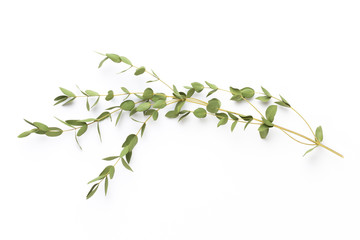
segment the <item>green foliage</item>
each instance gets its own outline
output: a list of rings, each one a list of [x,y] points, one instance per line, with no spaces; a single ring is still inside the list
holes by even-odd
[[[192,85],[192,86],[196,92],[200,93],[204,88],[204,87],[201,83],[195,82],[194,82],[190,84]]]
[[[192,113],[198,118],[205,118],[207,115],[207,111],[203,108],[198,108]]]
[[[218,125],[217,123],[217,127],[222,126],[220,125],[225,125],[228,121],[228,115],[224,113],[217,113],[215,114],[216,116],[219,120]]]
[[[270,120],[268,121],[273,122],[277,111],[277,107],[276,105],[273,105],[269,106],[266,110],[266,116],[267,120]]]
[[[323,140],[323,134],[322,127],[320,126],[318,127],[317,128],[315,134],[316,139],[320,142],[324,141]]]
[[[134,74],[134,75],[138,76],[136,75],[141,75],[142,74],[146,71],[145,67],[142,66],[142,67],[137,68]]]
[[[106,101],[109,101],[113,99],[114,97],[114,92],[111,90],[109,90],[107,96],[105,98]]]
[[[281,106],[290,108],[291,106],[280,94],[281,101],[274,102],[277,104]]]
[[[129,164],[133,155],[133,151],[139,139],[150,126],[149,122],[158,120],[163,114],[158,114],[164,109],[166,118],[177,118],[180,122],[192,113],[201,120],[207,117],[214,117],[218,119],[217,127],[225,125],[230,121],[231,125],[230,129],[232,133],[239,124],[246,129],[251,123],[258,127],[259,136],[263,139],[267,137],[270,129],[278,129],[297,138],[302,138],[314,147],[305,152],[304,156],[315,148],[320,146],[342,157],[342,155],[323,145],[323,132],[320,125],[313,134],[315,138],[309,138],[303,135],[274,124],[275,117],[277,112],[277,105],[290,108],[308,124],[301,115],[294,110],[286,99],[281,96],[279,99],[271,95],[269,91],[261,86],[262,93],[256,95],[256,99],[267,104],[272,98],[277,100],[274,105],[269,105],[263,114],[251,101],[256,93],[254,89],[249,87],[242,87],[238,88],[230,87],[229,91],[218,88],[215,84],[205,81],[205,85],[199,82],[192,82],[190,86],[185,86],[183,91],[162,81],[154,71],[147,71],[145,67],[135,67],[128,58],[112,53],[100,54],[104,56],[99,64],[99,69],[109,58],[112,62],[120,63],[120,66],[127,65],[123,72],[133,68],[135,69],[134,75],[148,74],[152,79],[145,83],[150,83],[156,81],[163,83],[170,91],[163,93],[156,92],[151,88],[145,88],[141,91],[130,91],[123,86],[118,89],[110,90],[105,94],[90,90],[83,91],[77,87],[81,93],[79,97],[71,91],[60,87],[62,94],[54,98],[54,105],[65,105],[75,101],[84,101],[87,110],[89,111],[101,101],[111,101],[116,103],[102,111],[98,109],[101,113],[96,117],[92,115],[80,119],[76,118],[65,121],[55,118],[68,128],[64,130],[57,127],[50,127],[44,123],[25,120],[26,123],[30,125],[30,129],[18,135],[19,138],[24,138],[34,133],[43,136],[56,137],[68,132],[73,132],[77,144],[81,148],[78,138],[89,131],[97,131],[101,142],[102,138],[100,123],[105,120],[116,116],[115,125],[121,124],[120,119],[128,117],[139,125],[136,132],[127,136],[118,155],[106,157],[102,160],[114,163],[105,167],[100,174],[88,183],[93,185],[85,198],[89,199],[95,194],[100,184],[104,184],[105,196],[108,192],[109,182],[114,177],[116,164],[121,163],[128,171],[133,171]],[[215,98],[204,100],[216,92],[230,92],[232,101],[243,102],[236,105],[240,112],[244,104],[248,104],[256,115],[242,114],[229,110],[225,107],[221,108],[222,104],[219,99]],[[188,106],[196,106],[193,111],[187,110]],[[256,100],[256,103],[264,105]],[[195,92],[199,94],[194,97]],[[173,109],[167,106],[172,105]]]
[[[111,60],[116,63],[120,63],[121,61],[121,59],[119,55],[115,54],[109,54],[109,53],[105,55]]]
[[[145,103],[141,103],[138,107],[137,105],[136,111],[139,112],[143,112],[147,110],[151,107],[151,104],[148,102],[143,102]]]
[[[135,105],[134,101],[131,100],[127,100],[125,101],[120,104],[120,108],[126,111],[131,111],[135,106]]]
[[[59,87],[61,88],[60,89],[66,96],[71,97],[76,97],[76,95],[72,92],[71,91],[64,88]]]
[[[217,113],[220,107],[221,107],[221,103],[220,100],[219,100],[215,98],[214,98],[210,100],[209,99],[208,104],[206,108],[208,112],[213,113]]]

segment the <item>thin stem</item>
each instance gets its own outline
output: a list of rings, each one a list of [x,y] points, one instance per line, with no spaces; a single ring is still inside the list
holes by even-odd
[[[286,135],[292,139],[297,142],[305,145],[309,145],[313,146],[314,145],[318,145],[313,143],[312,144],[308,143],[305,143],[296,139],[289,134],[284,130],[280,129],[280,130],[286,134]]]
[[[288,132],[294,134],[307,140],[311,142],[312,144],[321,146],[322,147],[339,156],[343,158],[343,155],[328,147],[317,141],[315,141],[312,139],[301,134],[283,127],[274,124],[274,127],[280,129],[280,130]],[[238,113],[234,112],[223,109],[219,109],[220,111],[229,112],[237,115],[241,115]],[[189,102],[195,103],[201,105],[207,105],[194,101],[188,101],[188,99],[185,99]],[[253,118],[255,120],[259,122],[263,123],[263,121],[259,119]],[[197,98],[191,98],[195,100]]]
[[[147,70],[145,70],[145,72],[159,80],[161,82],[165,85],[172,91],[173,91],[173,88],[165,82],[159,78],[159,77],[152,73]],[[131,66],[137,69],[139,68],[133,65]]]
[[[315,134],[313,130],[310,125],[305,119],[297,110],[290,106],[290,110],[291,109],[303,120],[310,130],[315,138],[316,138]],[[272,96],[270,97],[273,98],[279,101],[283,101],[282,100],[276,97]],[[264,95],[264,93],[258,92],[255,93]]]
[[[114,98],[116,96],[120,96],[132,94],[143,94],[143,92],[136,92],[132,93],[128,93],[118,94],[114,94]],[[85,97],[105,97],[108,95],[101,94],[100,95],[92,96],[75,96],[76,98]]]

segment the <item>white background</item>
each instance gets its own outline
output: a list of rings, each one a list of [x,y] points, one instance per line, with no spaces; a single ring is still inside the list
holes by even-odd
[[[360,77],[360,5],[359,1],[305,1],[64,1],[13,1],[0,2],[0,38],[1,120],[0,203],[1,239],[230,239],[360,239],[360,186],[358,84]],[[96,129],[92,127],[80,140],[84,151],[78,150],[72,134],[68,133],[58,138],[33,135],[21,140],[15,136],[29,128],[22,118],[63,127],[53,116],[64,119],[95,117],[107,106],[118,104],[121,98],[108,103],[103,101],[90,113],[85,110],[85,102],[81,98],[68,107],[53,106],[53,98],[60,95],[59,86],[76,91],[76,84],[83,88],[105,93],[111,88],[118,94],[122,85],[134,91],[145,89],[147,76],[136,77],[131,74],[116,75],[124,66],[107,62],[100,71],[97,66],[102,57],[93,51],[117,53],[126,56],[136,65],[143,65],[154,70],[164,80],[180,88],[194,81],[209,81],[223,88],[252,86],[257,90],[263,85],[274,95],[281,94],[310,122],[313,128],[322,125],[324,132],[324,143],[345,155],[344,160],[323,149],[318,149],[305,157],[301,155],[309,148],[293,141],[281,132],[272,129],[267,140],[260,140],[255,126],[249,126],[245,132],[240,124],[234,133],[229,132],[230,125],[216,128],[216,119],[210,117],[202,121],[192,116],[182,122],[164,118],[164,110],[157,122],[150,122],[144,135],[135,149],[132,163],[134,174],[117,165],[115,178],[110,182],[108,197],[104,197],[102,185],[92,199],[84,200],[89,187],[86,183],[97,175],[108,163],[100,158],[118,154],[125,137],[139,128],[138,124],[124,117],[116,128],[109,122],[102,123],[103,143],[97,138]],[[306,126],[293,112],[278,108],[277,123],[311,136]],[[239,112],[257,114],[243,104],[233,105],[225,102],[229,97],[225,92],[214,95],[222,100],[224,108],[231,108]],[[160,83],[152,83],[151,87],[159,91],[168,91]]]

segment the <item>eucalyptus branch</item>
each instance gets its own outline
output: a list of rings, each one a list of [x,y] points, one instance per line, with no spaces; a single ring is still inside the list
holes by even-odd
[[[266,138],[272,128],[278,129],[295,141],[301,144],[312,146],[304,155],[316,148],[321,147],[341,157],[341,154],[323,144],[323,132],[321,126],[317,127],[315,133],[310,125],[301,114],[290,105],[281,95],[279,99],[273,96],[265,88],[261,87],[262,92],[256,92],[250,87],[222,89],[211,83],[205,82],[206,86],[198,82],[192,82],[190,86],[185,86],[186,91],[179,91],[175,85],[171,86],[160,78],[153,70],[149,71],[144,66],[136,67],[128,58],[114,54],[105,54],[99,53],[105,57],[99,64],[99,69],[107,60],[127,66],[121,73],[134,69],[134,76],[146,74],[155,79],[147,81],[147,83],[160,82],[172,91],[167,94],[155,91],[151,88],[146,88],[141,92],[130,91],[124,87],[120,87],[122,93],[114,94],[114,90],[109,90],[107,94],[101,94],[92,90],[82,90],[77,87],[81,94],[77,94],[64,88],[60,88],[61,94],[54,99],[56,105],[66,105],[79,98],[86,98],[86,110],[91,111],[104,96],[106,102],[118,102],[114,105],[109,107],[96,117],[81,119],[58,120],[70,128],[64,130],[58,127],[48,127],[45,123],[25,121],[32,126],[32,129],[22,133],[17,137],[22,138],[33,133],[53,137],[59,136],[66,132],[74,132],[76,142],[81,149],[78,138],[83,136],[88,130],[90,125],[96,124],[99,137],[101,141],[100,123],[107,119],[112,120],[112,116],[116,114],[115,127],[126,111],[130,119],[142,125],[135,133],[127,136],[118,155],[102,158],[106,161],[115,161],[114,164],[106,166],[100,174],[89,182],[92,186],[86,198],[93,196],[102,182],[107,195],[109,180],[115,175],[115,167],[120,161],[126,169],[133,171],[130,166],[133,150],[137,144],[139,135],[143,136],[148,122],[152,119],[156,121],[159,116],[159,111],[166,108],[170,105],[175,104],[174,108],[167,111],[165,115],[168,118],[177,118],[179,122],[191,114],[200,119],[212,115],[218,119],[217,128],[233,121],[229,130],[234,131],[238,123],[244,124],[244,130],[250,125],[257,125],[259,134],[262,139]],[[278,106],[291,109],[304,121],[311,131],[313,136],[309,137],[274,123]],[[230,101],[247,102],[261,118],[257,118],[250,114],[245,114],[221,108],[221,101],[216,98],[206,99],[218,91],[223,91],[231,94]],[[267,105],[271,99],[277,100],[268,106],[264,114],[251,102],[256,94],[261,95],[255,98]],[[193,96],[202,94],[205,88],[210,90],[206,95],[204,100]],[[186,107],[193,104],[202,106],[195,109],[187,109]],[[145,120],[136,119],[140,114],[144,116]],[[119,101],[118,97],[125,97]]]

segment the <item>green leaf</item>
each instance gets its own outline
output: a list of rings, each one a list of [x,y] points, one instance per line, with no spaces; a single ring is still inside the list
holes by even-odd
[[[224,113],[216,113],[216,117],[221,120],[218,122],[217,127],[222,126],[220,125],[225,125],[228,121],[228,115]]]
[[[90,107],[89,102],[87,97],[86,103],[86,107],[88,111],[90,111]]]
[[[101,175],[100,175],[97,177],[88,182],[88,184],[89,184],[102,179],[107,175],[105,174]]]
[[[142,112],[148,110],[151,106],[152,105],[148,102],[143,102],[145,103],[141,103],[138,107],[137,105],[136,111],[138,112]]]
[[[24,121],[32,126],[36,127],[33,123],[25,119],[24,120]]]
[[[280,95],[281,101],[275,102],[276,104],[286,107],[291,107],[289,103]]]
[[[61,96],[56,96],[58,97],[54,98],[54,101],[58,101],[64,98],[66,98],[67,100],[68,96],[63,95],[59,95]]]
[[[201,83],[197,82],[193,82],[192,84],[191,82],[192,87],[194,88],[196,92],[200,93],[204,88],[204,87]]]
[[[212,113],[216,113],[219,109],[221,107],[221,103],[218,99],[214,98],[210,100],[209,100],[208,104],[206,108],[208,112]]]
[[[123,87],[121,87],[122,91],[125,93],[130,94],[130,93],[127,88]]]
[[[158,75],[152,70],[151,70],[154,76],[158,79],[159,79]]]
[[[155,111],[152,116],[154,121],[156,121],[158,118],[158,111]]]
[[[157,79],[153,80],[146,81],[146,83],[150,83],[160,81]]]
[[[241,95],[241,90],[240,90],[236,88],[230,87],[230,90],[231,94],[236,95],[242,96]]]
[[[61,88],[60,86],[60,90],[67,96],[72,97],[76,97],[76,95],[72,92],[71,91],[64,88]]]
[[[121,61],[121,59],[119,55],[115,54],[106,54],[107,57],[111,60],[116,63],[120,63]]]
[[[141,128],[141,138],[143,135],[144,131],[146,127],[146,123],[143,123],[142,127]]]
[[[95,118],[86,118],[88,119],[79,120],[82,122],[92,122],[96,120]]]
[[[82,135],[87,131],[88,127],[88,125],[84,125],[78,130],[77,135],[78,137]]]
[[[187,98],[191,98],[195,92],[195,89],[194,88],[190,88],[187,93],[186,96]]]
[[[239,121],[234,120],[234,121],[231,126],[231,131],[232,133],[235,128],[238,122]]]
[[[101,121],[105,120],[105,119],[110,117],[111,116],[110,112],[106,111],[104,112],[102,112],[96,119],[97,121]]]
[[[119,156],[112,156],[104,158],[101,160],[109,161],[119,158]]]
[[[153,108],[156,108],[161,109],[165,107],[166,106],[166,102],[163,100],[159,100],[155,102],[153,106]]]
[[[57,102],[55,103],[54,106],[59,104],[67,100],[69,97],[64,95],[62,95],[57,97],[53,100]]]
[[[120,154],[120,156],[121,158],[126,155],[129,151],[129,147],[124,147]]]
[[[175,118],[179,116],[179,112],[174,111],[172,110],[173,111],[168,111],[165,116],[169,118]]]
[[[205,82],[211,89],[216,90],[219,88],[217,86],[206,81]]]
[[[127,163],[131,163],[130,162],[132,155],[132,151],[128,152],[126,155],[126,159]]]
[[[107,96],[105,98],[106,101],[109,101],[113,99],[114,97],[114,92],[111,90],[109,90]]]
[[[81,151],[82,149],[82,148],[78,140],[76,133],[76,128],[74,132],[75,134],[75,139],[77,144],[80,149]]]
[[[230,99],[230,100],[237,101],[238,102],[243,101],[243,97],[240,95],[233,95]]]
[[[205,96],[208,97],[217,91],[217,89],[211,91]]]
[[[185,103],[185,101],[181,101],[177,103],[174,110],[175,111],[179,113],[180,113],[180,112],[182,108]]]
[[[178,121],[179,122],[189,115],[190,113],[190,111],[188,111],[180,117]]]
[[[112,179],[114,175],[115,171],[115,167],[114,166],[110,166],[109,173],[110,179]]]
[[[63,104],[63,106],[64,106],[70,103],[76,99],[76,97],[71,98],[70,100]]]
[[[175,85],[173,85],[173,94],[176,98],[181,99],[185,98],[178,92],[178,91]]]
[[[156,102],[159,100],[162,100],[166,101],[166,97],[167,98],[165,94],[161,93],[156,93],[152,98],[153,101]]]
[[[264,139],[267,137],[269,131],[269,127],[267,125],[263,124],[258,128],[259,134],[260,132],[260,136],[263,140]]]
[[[205,118],[207,115],[207,111],[203,108],[198,108],[192,113],[198,118]]]
[[[117,125],[121,117],[123,110],[121,110],[118,115],[116,119],[115,126]]]
[[[272,97],[264,96],[260,96],[255,99],[257,99],[263,102],[268,102],[271,98]]]
[[[99,96],[99,93],[96,92],[91,90],[86,90],[85,93],[89,96]]]
[[[111,165],[109,165],[105,167],[103,171],[99,174],[99,177],[103,177],[101,179],[105,177],[106,175],[110,173],[110,169],[114,167]]]
[[[280,97],[282,101],[283,102],[289,106],[290,108],[291,106],[280,94]]]
[[[272,122],[262,117],[262,120],[265,125],[269,127],[273,127],[274,125]]]
[[[266,109],[266,113],[265,113],[267,120],[270,120],[268,121],[273,122],[277,111],[277,107],[276,105],[272,105],[270,106]]]
[[[317,147],[319,146],[316,146],[308,150],[304,153],[303,157],[307,154],[313,150]]]
[[[144,66],[140,66],[142,67],[137,68],[134,74],[134,75],[138,76],[136,75],[140,75],[143,74],[146,70]]]
[[[274,102],[277,104],[284,107],[290,107],[285,103],[280,101],[276,101],[278,102]]]
[[[105,190],[105,197],[107,194],[109,182],[108,184],[108,178],[106,175],[104,188]]]
[[[129,116],[131,116],[135,114],[136,112],[137,114],[136,108],[135,108],[131,110],[129,114]]]
[[[100,128],[100,122],[97,122],[97,131],[99,136],[100,142],[102,142],[102,138]]]
[[[39,130],[47,132],[45,131],[48,131],[48,126],[42,123],[38,122],[33,122],[33,125],[39,129]]]
[[[271,98],[273,96],[268,92],[270,91],[268,91],[263,87],[261,87],[263,92],[266,96]]]
[[[95,102],[91,107],[92,108],[96,106],[100,99],[100,95]]]
[[[130,60],[127,58],[123,56],[120,56],[121,61],[125,63],[126,64],[131,65],[129,66],[133,66]]]
[[[233,114],[229,112],[227,112],[227,113],[231,119],[238,121],[240,119],[237,117]]]
[[[323,140],[323,134],[322,127],[320,126],[318,127],[317,128],[315,134],[316,139],[320,142],[324,141]]]
[[[94,184],[88,193],[86,197],[86,199],[88,199],[92,197],[94,195],[98,188],[99,184]]]
[[[123,102],[122,102],[120,106],[120,108],[126,111],[130,111],[135,107],[135,103],[131,100],[127,100]]]
[[[250,124],[252,120],[249,121],[248,120],[244,127],[244,131],[246,129],[249,124]]]
[[[38,129],[33,129],[29,131],[26,131],[22,133],[19,135],[18,134],[18,138],[21,138],[29,136],[30,134],[36,132],[37,130]]]
[[[133,171],[129,165],[124,158],[121,158],[122,163],[125,168],[133,172]]]
[[[128,147],[128,151],[132,151],[133,147],[134,148],[138,141],[138,139],[137,135],[134,134],[130,134],[126,139],[122,146],[123,148]]]
[[[142,98],[143,96],[143,100],[147,100],[153,97],[154,93],[152,89],[150,88],[146,88],[144,91]]]
[[[57,120],[66,125],[72,128],[74,128],[74,126],[73,126],[68,123],[67,123],[64,121],[56,117],[55,117]],[[25,121],[27,121],[26,119]]]
[[[50,137],[54,137],[59,136],[63,133],[63,130],[59,128],[55,127],[49,127],[47,132],[45,134]]]
[[[99,64],[98,68],[101,68],[103,64],[108,58],[109,57],[105,57]]]
[[[248,87],[244,87],[246,88],[243,88],[239,91],[241,91],[241,95],[245,98],[252,98],[254,96],[255,92],[252,88]]]
[[[66,120],[66,123],[73,126],[81,126],[86,125],[86,123],[82,121],[78,120]]]

